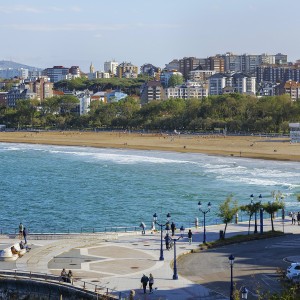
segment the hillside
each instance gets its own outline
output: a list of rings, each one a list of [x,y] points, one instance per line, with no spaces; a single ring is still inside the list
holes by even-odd
[[[22,68],[30,70],[42,70],[39,68],[30,66],[19,63],[14,62],[12,61],[0,60],[0,69],[8,69],[6,68],[18,69]]]

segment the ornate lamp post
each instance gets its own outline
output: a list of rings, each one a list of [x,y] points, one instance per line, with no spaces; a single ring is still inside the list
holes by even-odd
[[[159,260],[163,261],[164,260],[163,249],[163,226],[167,226],[165,225],[169,224],[169,221],[171,217],[170,213],[167,214],[167,222],[164,224],[159,224],[157,221],[157,215],[156,213],[153,215],[153,219],[156,225],[160,226],[161,236],[161,243],[160,252],[160,256]]]
[[[255,224],[254,233],[255,233],[259,232],[257,230],[257,212],[256,209],[254,214],[255,218]],[[252,206],[253,205],[257,204],[253,202],[254,196],[252,193],[250,196]],[[260,204],[262,197],[261,193],[258,198],[260,199],[259,202]]]
[[[211,207],[211,203],[209,201],[207,210],[202,210],[202,204],[200,200],[198,203],[199,211],[203,213],[204,219],[204,225],[203,238],[203,242],[205,245],[206,241],[206,214],[210,211]]]
[[[172,237],[172,241],[174,242],[174,261],[173,276],[173,280],[178,280],[177,266],[176,257],[176,241],[178,241],[181,237],[182,236],[178,237],[177,239],[173,239]]]
[[[230,266],[231,270],[231,277],[230,292],[230,300],[234,300],[233,295],[233,266],[235,257],[231,254],[228,259],[229,259]]]

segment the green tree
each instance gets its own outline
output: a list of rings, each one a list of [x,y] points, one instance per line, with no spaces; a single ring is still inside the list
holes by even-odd
[[[258,208],[251,203],[244,205],[240,207],[240,210],[245,212],[249,215],[248,228],[248,236],[250,233],[250,227],[251,219],[253,215],[257,209]]]
[[[270,214],[271,220],[272,231],[274,231],[274,221],[273,223],[275,213],[280,209],[282,209],[285,207],[283,199],[281,192],[274,192],[273,190],[272,195],[274,200],[272,201],[270,201],[262,206],[266,212]]]
[[[219,211],[217,214],[218,218],[219,216],[225,224],[224,233],[223,237],[225,238],[226,231],[228,223],[232,222],[237,213],[239,209],[237,201],[233,201],[232,196],[228,196],[224,201],[224,202],[219,205]]]
[[[178,85],[181,85],[183,82],[183,76],[179,74],[173,74],[170,78],[168,82],[168,87],[174,87]]]

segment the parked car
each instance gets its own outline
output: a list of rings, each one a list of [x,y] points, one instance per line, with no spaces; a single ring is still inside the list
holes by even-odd
[[[287,272],[286,274],[287,278],[292,279],[296,277],[300,276],[300,263],[298,262],[294,263],[290,263],[292,264],[287,268]]]

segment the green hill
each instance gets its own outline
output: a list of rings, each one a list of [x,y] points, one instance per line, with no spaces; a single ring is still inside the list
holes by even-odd
[[[14,62],[12,61],[0,60],[0,69],[8,69],[6,68],[18,69],[22,68],[30,70],[30,71],[35,70],[43,70],[40,68],[34,67],[19,63]]]

